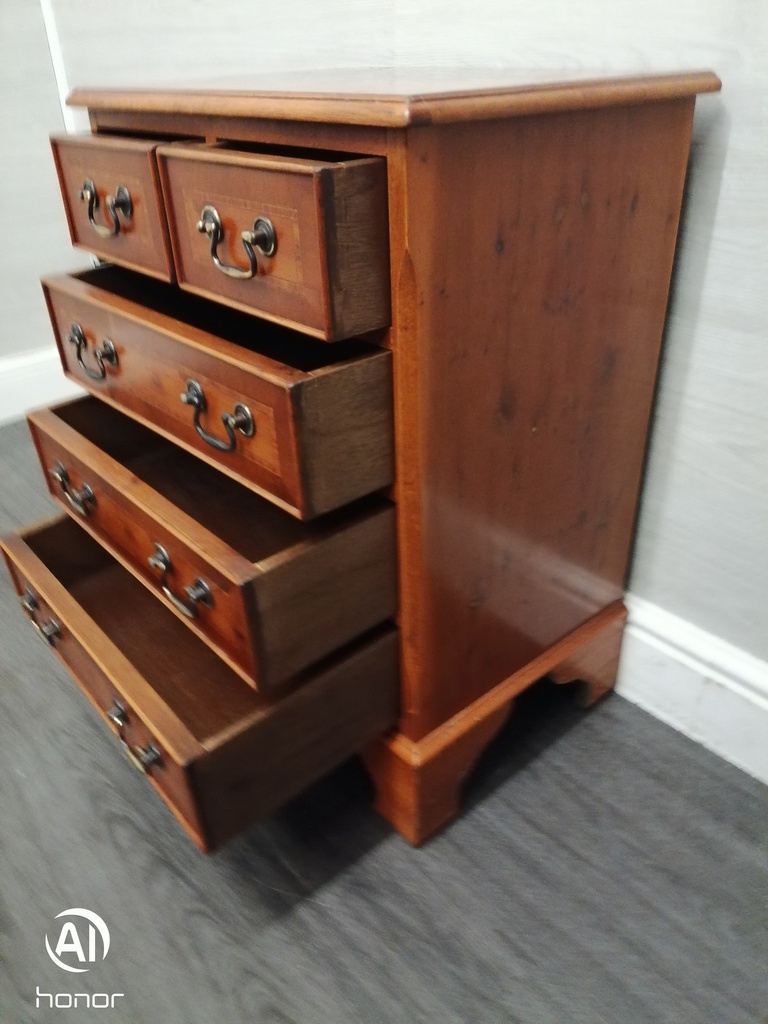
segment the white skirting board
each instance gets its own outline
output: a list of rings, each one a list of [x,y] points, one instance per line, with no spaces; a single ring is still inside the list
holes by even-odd
[[[629,621],[624,637],[617,688],[619,694],[768,785],[768,663],[757,658],[651,603],[630,594],[627,598]]]
[[[63,375],[56,348],[52,347],[16,355],[0,357],[0,425],[20,418],[30,410],[85,394],[85,392]]]

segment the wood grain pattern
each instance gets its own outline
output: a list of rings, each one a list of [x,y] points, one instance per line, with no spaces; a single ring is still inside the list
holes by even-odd
[[[185,1024],[254,1020],[271,1024],[358,1024],[362,1021],[571,1021],[575,1006],[584,1021],[697,1024],[760,1020],[768,1003],[768,939],[759,903],[768,883],[768,789],[614,694],[585,715],[566,688],[544,685],[522,694],[508,723],[468,782],[464,815],[416,853],[371,810],[371,788],[360,765],[350,762],[209,858],[200,855],[130,765],[115,752],[113,738],[83,701],[67,672],[25,627],[7,574],[0,573],[0,802],[3,969],[0,990],[4,1016],[14,1022],[33,1019],[35,986],[48,993],[68,990],[42,943],[63,908],[83,905],[101,914],[111,929],[113,948],[98,969],[78,977],[78,992],[124,992],[123,1020]],[[0,429],[0,533],[52,509],[24,422]]]
[[[155,156],[156,142],[131,139],[105,139],[88,136],[61,135],[50,138],[71,236],[73,244],[119,264],[137,269],[166,281],[174,279],[168,230],[162,200]],[[104,238],[97,233],[87,219],[87,204],[78,197],[85,179],[91,179],[97,187],[99,205],[94,213],[97,223],[112,227],[106,209],[107,195],[114,196],[119,185],[127,187],[134,209],[130,218],[120,216],[120,231],[115,237]]]
[[[402,128],[412,125],[503,118],[567,109],[577,110],[681,98],[721,88],[719,79],[709,71],[608,78],[590,76],[588,72],[565,74],[526,72],[517,74],[508,67],[497,71],[467,68],[437,69],[430,82],[419,69],[391,68],[305,73],[293,72],[281,90],[276,89],[274,72],[258,87],[219,89],[216,82],[191,90],[172,89],[99,90],[77,89],[68,97],[68,104],[96,110],[120,109],[139,113],[150,112],[249,117],[280,117],[288,120]]]
[[[420,846],[459,813],[461,802],[461,790],[474,764],[503,725],[516,698],[546,675],[561,683],[579,681],[586,705],[593,703],[615,686],[626,609],[619,601],[600,613],[458,712],[420,740],[413,741],[400,731],[374,740],[364,751],[364,760],[377,788],[376,809],[411,843]]]
[[[376,158],[323,160],[207,147],[178,145],[157,150],[179,286],[333,342],[388,325],[390,315],[389,289],[386,271],[388,250],[384,162]],[[258,273],[247,280],[228,278],[212,261],[209,238],[196,229],[204,207],[214,205],[221,218],[225,235],[218,247],[219,259],[226,265],[247,271],[249,265],[240,238],[242,230],[251,230],[257,217],[266,217],[274,224],[278,249],[272,257],[257,256]]]
[[[397,635],[388,627],[328,665],[279,702],[270,702],[248,690],[226,665],[186,630],[70,519],[66,517],[20,536],[6,537],[1,544],[19,594],[28,585],[40,601],[40,615],[53,614],[63,637],[53,648],[104,715],[116,698],[126,707],[129,720],[123,735],[132,746],[155,742],[163,762],[149,773],[150,780],[203,850],[210,850],[261,815],[269,813],[393,723],[397,714]]]
[[[301,523],[235,483],[220,480],[217,474],[101,403],[88,399],[30,415],[29,422],[50,492],[57,502],[238,674],[259,692],[271,692],[323,657],[394,615],[396,606],[394,509],[383,502],[314,525]],[[169,552],[173,568],[166,585],[188,604],[184,589],[202,578],[211,591],[211,606],[196,604],[196,618],[188,618],[161,594],[159,573],[147,562],[158,542]],[[71,506],[50,471],[58,462],[65,466],[75,490],[87,483],[94,495],[85,517]],[[132,433],[133,451],[125,442]]]
[[[677,229],[691,126],[692,100],[416,130],[408,133],[406,163],[396,187],[407,193],[407,231],[397,273],[396,324],[404,324],[407,336],[395,338],[398,480],[410,480],[398,489],[405,734],[416,741],[619,597],[625,581]]]
[[[143,306],[133,285],[125,289],[124,279],[101,270],[87,274],[45,279],[44,288],[65,373],[96,395],[302,518],[313,517],[390,484],[393,472],[391,410],[389,402],[390,354],[360,342],[330,347],[325,359],[287,333],[197,300],[188,307],[183,296],[171,289],[143,289]],[[234,451],[220,453],[198,435],[193,426],[193,410],[180,399],[190,378],[203,386],[208,407],[200,422],[213,437],[227,438],[220,417],[244,401],[256,421],[253,438],[237,433]],[[90,348],[108,337],[116,347],[120,365],[95,382],[76,364],[74,348],[67,340],[73,323],[80,323]],[[304,389],[309,384],[312,392],[306,403],[326,424],[327,450],[316,436],[307,437],[303,422]],[[215,333],[193,326],[201,308]]]

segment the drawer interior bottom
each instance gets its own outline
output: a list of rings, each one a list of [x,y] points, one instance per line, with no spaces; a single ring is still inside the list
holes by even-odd
[[[233,726],[270,703],[247,686],[207,645],[188,630],[175,616],[160,605],[152,594],[71,520],[63,519],[27,536],[26,543],[75,599],[85,612],[144,677],[194,737],[202,743],[221,731]]]
[[[53,410],[56,416],[131,472],[251,562],[260,562],[293,546],[333,530],[338,524],[349,520],[358,512],[384,506],[387,502],[375,495],[309,522],[303,522],[209,466],[152,431],[96,399],[87,398],[60,406]]]

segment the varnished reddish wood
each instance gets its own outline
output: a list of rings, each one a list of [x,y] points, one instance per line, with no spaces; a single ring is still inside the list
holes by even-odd
[[[115,263],[134,268],[166,281],[174,280],[170,245],[155,156],[156,142],[133,139],[100,139],[90,136],[58,135],[50,138],[72,241],[76,245]],[[120,230],[115,237],[103,238],[92,228],[87,215],[87,204],[78,197],[86,178],[94,181],[100,203],[94,215],[98,223],[111,227],[111,221],[106,211],[106,196],[115,194],[119,184],[128,189],[134,209],[130,218],[119,216]]]
[[[52,614],[62,629],[56,652],[103,715],[117,696],[128,711],[129,723],[124,736],[132,745],[155,742],[163,755],[163,766],[151,770],[149,779],[202,848],[208,850],[294,795],[394,722],[397,712],[397,644],[395,631],[387,628],[325,666],[279,702],[270,702],[250,691],[208,648],[193,636],[73,522],[66,517],[19,537],[5,538],[1,544],[19,594],[28,585],[39,598],[42,616]]]
[[[373,741],[363,752],[363,760],[376,786],[375,809],[402,835],[413,845],[420,845],[442,828],[459,813],[463,783],[480,755],[504,724],[510,709],[508,703],[486,717],[473,722],[470,728],[454,737],[451,743],[427,757],[423,756],[420,743],[413,742],[402,734],[396,734],[392,739],[382,738]]]
[[[407,234],[394,280],[397,333],[394,339],[399,541],[404,703],[403,732],[417,741],[622,595],[651,409],[690,137],[693,100],[678,101],[409,131],[399,186],[407,195]]]
[[[614,686],[619,650],[627,609],[619,602],[606,609],[470,704],[417,742],[400,732],[373,741],[364,751],[364,760],[377,788],[376,808],[408,841],[417,845],[425,841],[459,812],[462,783],[479,756],[504,723],[514,699],[547,674],[561,682],[581,680],[586,684],[587,703],[591,703]]]
[[[86,106],[91,110],[117,110],[129,112],[252,118],[271,118],[295,121],[405,128],[410,125],[513,117],[556,110],[593,108],[675,99],[720,89],[720,80],[709,71],[608,78],[588,73],[517,73],[512,69],[461,68],[420,70],[384,68],[361,71],[291,72],[278,78],[273,72],[257,86],[252,75],[242,89],[228,88],[225,92],[213,81],[207,88],[122,90],[76,89],[68,98],[69,105]]]
[[[65,275],[42,282],[65,373],[104,401],[114,405],[301,518],[311,518],[389,484],[393,474],[390,354],[360,343],[328,347],[325,359],[305,352],[307,342],[282,345],[283,333],[252,318],[239,316],[198,301],[192,308],[206,307],[215,314],[217,334],[191,325],[183,294],[158,286],[150,296],[145,287],[145,305],[124,296],[109,268],[74,277]],[[251,411],[256,427],[252,438],[237,433],[235,451],[219,452],[198,435],[193,426],[193,410],[180,400],[188,379],[196,379],[204,389],[208,408],[200,422],[213,437],[227,438],[220,417],[243,401]],[[117,349],[119,364],[101,380],[93,381],[76,362],[74,347],[66,341],[74,322],[80,323],[88,342],[88,362],[93,363],[92,349],[108,337]],[[310,366],[306,371],[279,361],[276,356]],[[318,416],[323,422],[322,431],[314,428]],[[311,434],[305,426],[306,418],[313,424]]]
[[[199,467],[189,456],[94,399],[83,399],[55,409],[31,414],[28,419],[51,494],[69,514],[254,688],[268,693],[347,642],[393,616],[396,603],[394,510],[383,502],[306,525],[207,467]],[[167,550],[174,566],[167,585],[184,600],[186,587],[200,578],[210,587],[212,606],[197,605],[197,618],[187,618],[161,595],[158,572],[148,565],[157,542]],[[89,486],[94,496],[85,516],[71,506],[50,470],[59,462],[67,469],[72,489]],[[134,430],[135,452],[125,452],[126,424]],[[118,452],[113,454],[110,438],[118,436]]]
[[[615,686],[626,617],[625,613],[566,658],[547,673],[557,683],[567,683],[578,682],[581,688],[580,699],[583,706],[590,706],[612,691]]]
[[[338,340],[386,326],[390,318],[389,285],[386,270],[388,249],[384,162],[378,159],[326,159],[278,155],[214,147],[174,145],[157,150],[178,281],[181,287],[329,340]],[[205,206],[214,205],[221,218],[225,236],[217,248],[220,261],[244,271],[250,266],[241,241],[241,231],[252,229],[257,217],[266,217],[274,224],[278,249],[272,257],[257,255],[258,274],[243,281],[226,276],[212,261],[209,238],[196,229]]]
[[[448,82],[348,92],[271,83],[239,93],[146,91],[82,93],[99,133],[151,131],[177,138],[189,132],[213,143],[253,143],[290,162],[324,146],[346,155],[386,157],[392,326],[372,338],[393,354],[403,707],[398,731],[373,744],[366,755],[379,791],[379,808],[416,843],[457,812],[460,782],[521,691],[547,672],[562,681],[584,676],[591,698],[612,684],[624,620],[623,591],[688,151],[694,93],[720,88],[711,72],[611,80],[485,81],[459,75]],[[375,421],[388,413],[388,380],[369,388],[368,396],[317,365],[289,387],[303,399],[273,430],[274,450],[303,434],[306,445],[294,463],[302,488],[331,493],[345,473],[345,452],[355,450],[358,468],[381,457],[375,437],[338,425],[338,403],[358,425],[369,400]],[[223,784],[236,777],[252,755],[248,746],[224,759]],[[131,416],[166,432],[157,412],[132,407]],[[312,390],[327,372],[334,382],[316,404]],[[149,371],[135,380],[136,392],[155,387]],[[336,264],[336,284],[343,289],[349,268]],[[327,211],[334,199],[320,190],[318,205]],[[109,403],[111,387],[90,389]],[[262,360],[257,374],[276,383]],[[185,444],[175,427],[165,435]],[[322,466],[313,446],[328,455]]]

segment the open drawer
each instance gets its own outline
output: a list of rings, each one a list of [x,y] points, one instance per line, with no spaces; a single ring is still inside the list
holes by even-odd
[[[391,484],[393,477],[392,353],[357,340],[327,346],[246,315],[180,292],[177,288],[108,266],[76,275],[63,275],[42,282],[63,366],[68,376],[95,394],[301,518],[311,518]]]
[[[259,152],[258,148],[185,144],[159,147],[158,161],[179,286],[301,330],[331,342],[384,327],[390,323],[390,306],[386,163],[379,157],[359,157],[306,150],[296,153]]]
[[[272,690],[367,630],[394,616],[396,607],[396,556],[394,506],[377,496],[309,523],[303,523],[102,402],[87,398],[30,414],[28,420],[50,492],[79,523],[253,687],[262,692]]]
[[[198,844],[206,851],[214,848],[263,815],[268,814],[393,724],[397,715],[397,633],[385,626],[299,682],[280,700],[270,700],[253,692],[201,641],[160,605],[143,586],[72,520],[64,517],[2,541],[11,575],[33,629],[51,646],[114,730],[131,763],[145,775]]]
[[[171,250],[155,155],[158,144],[156,140],[85,135],[57,135],[50,138],[72,243],[103,258],[167,281],[174,280]]]

